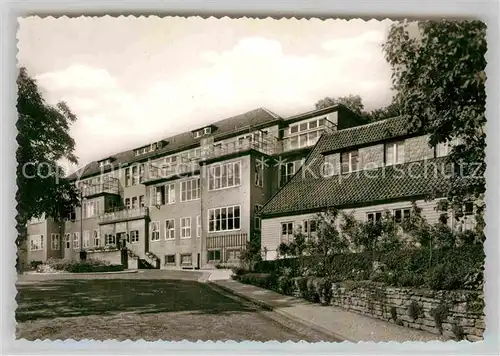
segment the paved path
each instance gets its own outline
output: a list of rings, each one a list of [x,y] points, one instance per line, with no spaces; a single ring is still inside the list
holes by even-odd
[[[332,337],[306,327],[291,320],[215,288],[211,284],[198,282],[201,277],[207,278],[208,273],[184,271],[166,271],[150,270],[143,273],[93,276],[56,275],[22,276],[17,284],[18,293],[16,299],[18,306],[16,313],[17,326],[15,338],[31,340],[41,339],[60,340],[70,339],[79,340],[86,339],[105,340],[109,339],[126,340],[191,340],[282,341],[336,341]]]
[[[258,305],[297,322],[306,325],[315,330],[328,334],[341,340],[354,341],[394,341],[398,342],[411,341],[447,340],[440,336],[423,331],[399,326],[392,323],[350,312],[331,306],[323,306],[306,301],[302,299],[284,295],[251,285],[243,284],[233,280],[219,280],[211,282],[229,292],[253,302]]]

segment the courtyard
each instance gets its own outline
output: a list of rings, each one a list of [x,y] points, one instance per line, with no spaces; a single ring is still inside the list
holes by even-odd
[[[111,339],[124,340],[128,339],[135,340],[143,339],[148,341],[165,340],[210,340],[301,341],[326,341],[325,337],[281,317],[270,311],[266,311],[219,290],[206,283],[197,282],[202,273],[185,272],[145,271],[142,273],[93,276],[44,275],[21,276],[17,284],[16,337],[20,339],[34,340],[38,339],[63,340],[70,338],[76,340],[88,339],[101,340]]]

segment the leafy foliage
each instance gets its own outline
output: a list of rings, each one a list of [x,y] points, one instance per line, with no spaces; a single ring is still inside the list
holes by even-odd
[[[36,267],[37,272],[45,273],[50,272],[61,272],[63,271],[73,273],[85,273],[104,272],[123,271],[125,266],[119,265],[112,265],[106,261],[94,260],[90,259],[85,261],[72,261],[61,259],[56,259],[50,258],[45,262],[41,264]]]
[[[34,79],[29,76],[25,68],[21,68],[17,79],[18,91],[17,109],[18,113],[17,130],[18,130],[17,141],[19,146],[16,153],[17,165],[16,173],[18,190],[16,195],[18,212],[17,219],[18,237],[16,241],[19,246],[26,238],[25,226],[29,219],[44,216],[59,219],[69,209],[73,206],[78,205],[78,196],[75,185],[64,178],[65,173],[58,162],[65,159],[72,163],[77,163],[77,159],[74,153],[75,143],[69,133],[70,125],[78,119],[63,101],[54,106],[46,103]]]
[[[261,252],[261,248],[260,236],[256,235],[252,239],[246,243],[246,248],[241,251],[240,257],[240,261],[245,269],[250,270],[252,269],[253,265],[257,262],[262,260]]]
[[[479,21],[450,21],[440,20],[413,23],[401,22],[392,25],[384,49],[386,58],[393,70],[393,87],[397,92],[396,100],[400,103],[403,114],[408,120],[410,132],[424,130],[430,133],[429,144],[433,146],[439,143],[447,143],[456,138],[461,141],[450,150],[449,161],[455,168],[451,187],[447,193],[448,199],[461,205],[464,198],[472,196],[478,200],[478,213],[482,216],[485,187],[484,173],[485,169],[485,112],[486,96],[485,85],[486,49],[486,25]],[[482,233],[483,226],[477,226]]]

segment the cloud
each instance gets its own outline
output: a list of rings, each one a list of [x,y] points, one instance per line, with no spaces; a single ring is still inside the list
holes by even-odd
[[[80,64],[74,64],[64,70],[44,73],[36,77],[37,80],[41,85],[49,90],[58,91],[69,89],[81,89],[85,90],[90,89],[94,90],[99,89],[110,89],[116,87],[116,81],[105,68],[94,68]]]
[[[180,132],[258,107],[266,107],[283,116],[314,108],[315,101],[325,96],[341,96],[358,93],[362,98],[367,109],[389,103],[390,70],[381,53],[380,45],[386,35],[381,31],[369,31],[357,36],[326,39],[317,43],[317,50],[302,54],[289,52],[277,39],[255,36],[241,37],[233,46],[222,50],[207,50],[198,52],[200,62],[184,72],[171,76],[154,75],[154,69],[149,71],[150,75],[141,82],[141,89],[136,89],[132,84],[126,87],[105,68],[98,68],[85,64],[75,63],[60,71],[47,72],[36,77],[39,83],[54,100],[65,100],[79,118],[72,131],[77,143],[77,153],[82,164]]]

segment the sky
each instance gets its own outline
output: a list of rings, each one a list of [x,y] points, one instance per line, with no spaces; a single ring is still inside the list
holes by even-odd
[[[26,67],[30,75],[35,78],[47,102],[52,104],[65,100],[78,118],[69,131],[76,142],[75,154],[79,159],[79,167],[118,152],[135,148],[163,138],[260,107],[264,107],[283,117],[314,109],[315,101],[328,96],[360,95],[367,110],[389,105],[391,98],[391,70],[384,58],[381,46],[385,41],[391,22],[354,20],[222,19],[129,17],[113,18],[108,16],[101,18],[46,18],[30,17],[19,20],[18,37],[18,65]],[[69,172],[77,167],[66,167]]]

